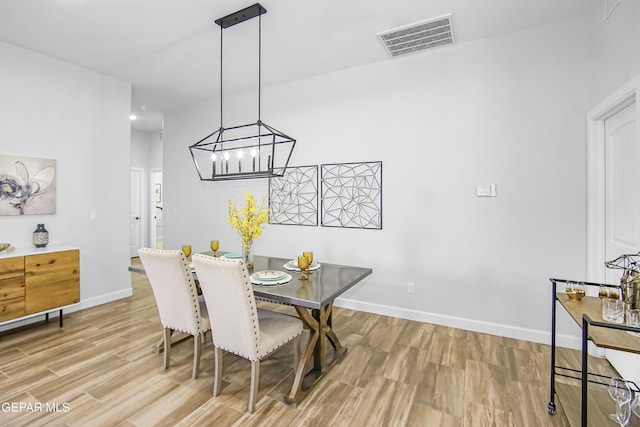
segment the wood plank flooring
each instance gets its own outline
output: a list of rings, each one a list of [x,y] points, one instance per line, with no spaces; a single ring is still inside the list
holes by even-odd
[[[567,426],[561,406],[555,416],[548,415],[546,410],[549,397],[549,346],[394,318],[335,308],[333,325],[342,342],[349,350],[341,362],[328,373],[295,409],[282,402],[293,381],[292,348],[286,347],[262,363],[260,388],[256,410],[252,416],[246,413],[250,375],[250,363],[232,355],[226,355],[222,392],[217,398],[212,397],[213,374],[213,353],[210,334],[204,344],[199,379],[191,380],[192,344],[190,339],[173,346],[170,369],[162,370],[162,355],[149,351],[162,335],[152,292],[144,275],[132,273],[133,297],[67,315],[62,329],[54,321],[3,333],[0,339],[0,425],[15,426],[375,426]],[[578,362],[579,353],[562,349],[557,356],[565,362]],[[292,307],[269,305],[273,309],[293,313]],[[592,366],[601,365],[602,372],[609,369],[605,362],[593,361]]]

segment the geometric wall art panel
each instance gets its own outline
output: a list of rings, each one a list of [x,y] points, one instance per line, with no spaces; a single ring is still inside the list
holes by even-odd
[[[382,162],[376,162],[328,164],[321,165],[321,226],[336,227],[374,229],[382,229]]]
[[[272,224],[318,226],[318,209],[317,205],[318,191],[318,165],[287,168],[282,177],[273,177],[269,179],[269,200]]]
[[[54,214],[56,210],[56,160],[30,157],[6,155],[0,155],[0,215]]]

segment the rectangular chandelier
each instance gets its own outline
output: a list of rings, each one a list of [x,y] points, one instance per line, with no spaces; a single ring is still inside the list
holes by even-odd
[[[214,22],[220,26],[220,127],[209,135],[189,147],[195,165],[201,181],[216,181],[259,178],[280,177],[284,175],[296,143],[296,140],[261,121],[261,16],[267,10],[257,3],[251,6],[219,19]],[[258,81],[258,115],[257,122],[229,127],[223,125],[223,96],[222,74],[223,30],[234,25],[244,22],[255,17],[259,18]]]
[[[296,141],[292,138],[261,122],[257,122],[228,128],[221,128],[190,147],[192,156],[201,180],[208,181],[277,177],[283,176],[289,162]]]

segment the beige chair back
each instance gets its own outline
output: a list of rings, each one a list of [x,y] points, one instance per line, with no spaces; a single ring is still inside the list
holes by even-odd
[[[200,304],[198,298],[196,285],[187,260],[182,251],[176,250],[163,250],[147,248],[140,248],[138,253],[153,291],[158,309],[161,322],[164,328],[181,331],[191,335],[197,335],[208,330],[208,322],[202,320]]]
[[[212,327],[212,334],[214,346],[252,361],[259,360],[259,343],[260,331],[254,294],[247,269],[241,260],[208,257],[200,254],[194,254],[193,260],[197,273],[201,279],[201,289],[207,303],[207,308]]]
[[[214,347],[214,380],[213,395],[217,396],[221,388],[223,357],[223,350],[238,355],[251,361],[251,377],[250,394],[247,408],[249,413],[253,412],[258,394],[261,360],[289,342],[294,341],[294,360],[297,360],[297,338],[303,333],[303,323],[299,318],[267,310],[257,309],[249,274],[243,261],[216,258],[200,254],[194,254],[193,260],[207,307],[211,322]]]

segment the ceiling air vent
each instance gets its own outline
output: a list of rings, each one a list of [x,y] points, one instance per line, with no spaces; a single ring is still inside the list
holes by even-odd
[[[377,34],[392,57],[395,57],[453,43],[454,42],[452,24],[451,20],[452,14],[448,14],[437,18],[427,20],[382,32]]]

